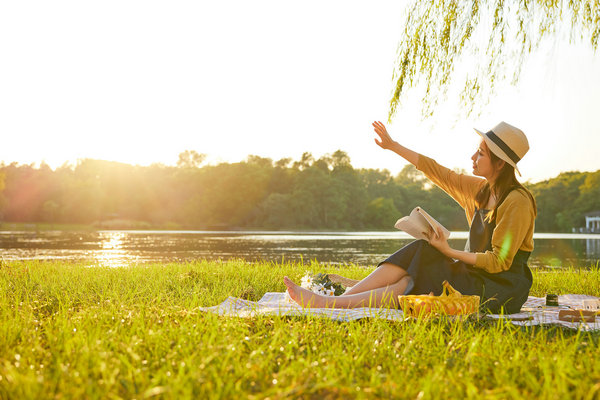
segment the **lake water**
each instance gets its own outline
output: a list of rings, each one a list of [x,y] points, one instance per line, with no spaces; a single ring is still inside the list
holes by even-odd
[[[91,232],[57,231],[2,231],[0,235],[0,249],[3,260],[53,260],[89,263],[90,265],[123,266],[140,263],[158,263],[191,261],[201,259],[244,259],[250,261],[264,260],[275,261],[287,260],[307,262],[313,260],[335,264],[352,263],[371,267],[414,239],[402,232],[248,232],[166,231],[95,231]],[[535,234],[535,249],[529,261],[532,267],[548,266],[555,267],[588,267],[600,262],[600,234]],[[452,232],[449,242],[452,247],[462,250],[466,242],[468,232]]]

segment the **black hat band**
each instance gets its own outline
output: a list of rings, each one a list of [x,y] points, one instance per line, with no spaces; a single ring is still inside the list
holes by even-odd
[[[493,131],[486,132],[486,136],[495,144],[516,164],[521,158],[515,153],[510,148],[505,142],[496,135]]]

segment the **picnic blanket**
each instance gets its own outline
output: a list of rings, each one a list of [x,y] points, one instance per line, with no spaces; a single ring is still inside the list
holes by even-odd
[[[288,300],[285,292],[268,292],[257,302],[230,297],[220,304],[212,307],[200,307],[201,311],[209,312],[224,316],[244,317],[248,318],[260,315],[285,316],[313,316],[342,321],[347,321],[365,318],[382,318],[390,320],[402,321],[405,319],[402,311],[397,309],[383,308],[367,308],[369,307],[347,309],[313,308],[304,308]],[[523,326],[546,325],[557,325],[572,329],[580,329],[584,331],[593,331],[600,330],[600,317],[596,318],[596,322],[592,323],[562,321],[558,319],[559,310],[567,308],[578,309],[583,309],[583,300],[598,299],[597,297],[577,294],[568,294],[559,296],[560,307],[545,307],[545,298],[530,296],[518,314],[492,315],[486,315],[486,318],[505,319],[516,325]]]

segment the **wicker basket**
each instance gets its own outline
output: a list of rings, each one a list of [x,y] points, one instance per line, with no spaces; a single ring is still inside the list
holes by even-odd
[[[343,285],[344,287],[349,288],[353,286],[360,281],[344,277],[337,274],[328,274],[328,278],[334,283],[339,283]]]
[[[478,312],[481,297],[473,295],[463,295],[452,287],[447,281],[443,281],[443,292],[440,296],[424,295],[404,295],[398,296],[399,304],[405,315],[412,317],[439,315],[466,315]]]

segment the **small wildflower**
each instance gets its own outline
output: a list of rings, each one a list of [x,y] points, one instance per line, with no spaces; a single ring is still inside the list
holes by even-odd
[[[344,288],[341,284],[332,282],[327,274],[320,273],[313,275],[307,273],[301,280],[301,287],[305,289],[309,290],[315,293],[322,295],[332,296],[339,295],[345,292]],[[286,300],[287,298],[290,296],[286,296]]]
[[[307,289],[311,290],[311,289],[313,285],[313,280],[312,276],[308,273],[301,279],[301,287]]]

